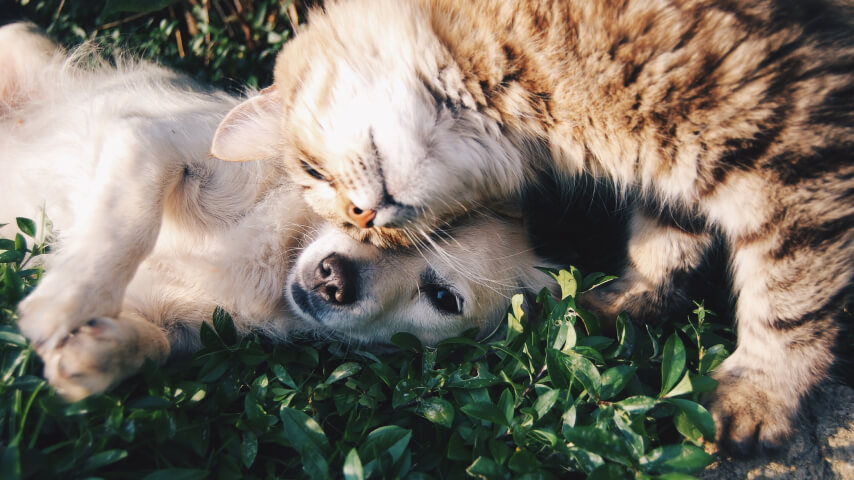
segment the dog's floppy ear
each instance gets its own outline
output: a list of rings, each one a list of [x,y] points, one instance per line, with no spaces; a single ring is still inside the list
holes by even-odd
[[[250,98],[233,108],[217,128],[211,146],[211,156],[222,160],[239,162],[271,158],[276,157],[279,153],[279,139],[282,111],[283,113],[281,98],[276,90],[274,85],[261,91],[259,95]]]

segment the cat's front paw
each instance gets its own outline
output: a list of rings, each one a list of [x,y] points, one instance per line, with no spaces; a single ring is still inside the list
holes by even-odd
[[[756,381],[754,372],[750,375],[741,375],[727,369],[722,369],[714,375],[719,384],[715,391],[708,395],[705,402],[714,419],[717,432],[717,442],[720,447],[736,456],[745,456],[757,453],[768,453],[778,450],[792,433],[793,425],[798,409],[797,396],[775,391],[767,386],[768,382]]]
[[[102,393],[139,369],[145,359],[132,326],[112,318],[101,317],[91,319],[71,331],[54,344],[52,348],[39,352],[44,362],[44,376],[62,398],[68,401],[76,401],[94,394]]]

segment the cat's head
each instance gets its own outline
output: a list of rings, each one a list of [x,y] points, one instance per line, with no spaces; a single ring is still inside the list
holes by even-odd
[[[310,24],[286,45],[277,60],[274,88],[237,108],[222,124],[214,141],[213,155],[230,161],[273,156],[283,159],[292,180],[302,188],[307,203],[328,221],[356,238],[381,246],[408,245],[473,208],[483,206],[506,208],[518,192],[524,173],[513,148],[497,121],[478,111],[462,77],[443,46],[431,32],[424,15],[410,2],[373,2],[368,10],[344,1],[330,6],[326,15],[312,16]],[[265,125],[245,120],[256,110],[278,112],[278,117]]]
[[[368,243],[357,241],[334,227],[326,226],[302,252],[290,272],[284,292],[291,309],[302,322],[297,328],[358,343],[385,344],[396,332],[409,332],[426,344],[432,344],[474,328],[480,338],[487,336],[505,318],[510,296],[520,292],[527,292],[529,306],[534,294],[548,282],[546,276],[531,266],[546,263],[533,252],[519,221],[489,215],[459,218],[446,234],[410,248],[381,249]]]

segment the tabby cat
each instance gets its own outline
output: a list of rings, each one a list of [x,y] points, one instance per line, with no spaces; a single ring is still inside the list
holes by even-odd
[[[721,444],[742,452],[779,445],[790,432],[800,404],[829,370],[846,303],[851,301],[854,260],[854,40],[852,4],[828,1],[708,0],[478,0],[355,0],[329,3],[281,53],[275,71],[276,90],[256,101],[281,109],[284,119],[274,132],[241,128],[239,108],[221,125],[213,146],[214,155],[230,160],[249,160],[260,150],[276,149],[314,209],[354,236],[381,245],[406,244],[439,228],[474,205],[515,203],[543,171],[553,170],[569,184],[582,171],[610,182],[619,191],[638,200],[632,217],[628,267],[621,277],[591,303],[607,315],[623,310],[641,320],[677,293],[678,277],[695,268],[715,235],[722,235],[729,247],[740,346],[715,372],[720,385],[709,401]]]

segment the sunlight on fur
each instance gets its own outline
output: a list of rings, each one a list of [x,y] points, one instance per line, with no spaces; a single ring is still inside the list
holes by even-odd
[[[147,358],[162,363],[171,355],[199,348],[198,329],[218,305],[228,310],[241,334],[256,330],[280,342],[305,334],[370,345],[387,343],[390,335],[404,330],[431,344],[475,327],[482,337],[492,332],[505,313],[511,293],[536,290],[547,278],[532,267],[546,263],[533,252],[518,220],[475,210],[437,236],[421,235],[410,249],[384,250],[352,239],[326,224],[303,204],[298,190],[268,151],[256,163],[224,163],[207,154],[218,123],[241,99],[198,86],[185,77],[152,64],[119,58],[115,67],[100,59],[94,46],[85,46],[66,57],[30,24],[18,24],[0,28],[0,63],[15,67],[0,70],[2,90],[0,122],[0,160],[8,179],[0,205],[3,221],[46,213],[54,225],[54,252],[46,261],[46,275],[38,286],[19,306],[19,327],[45,362],[45,376],[63,397],[73,401],[105,390],[137,371]],[[257,108],[240,121],[260,128],[273,122],[280,112]]]

